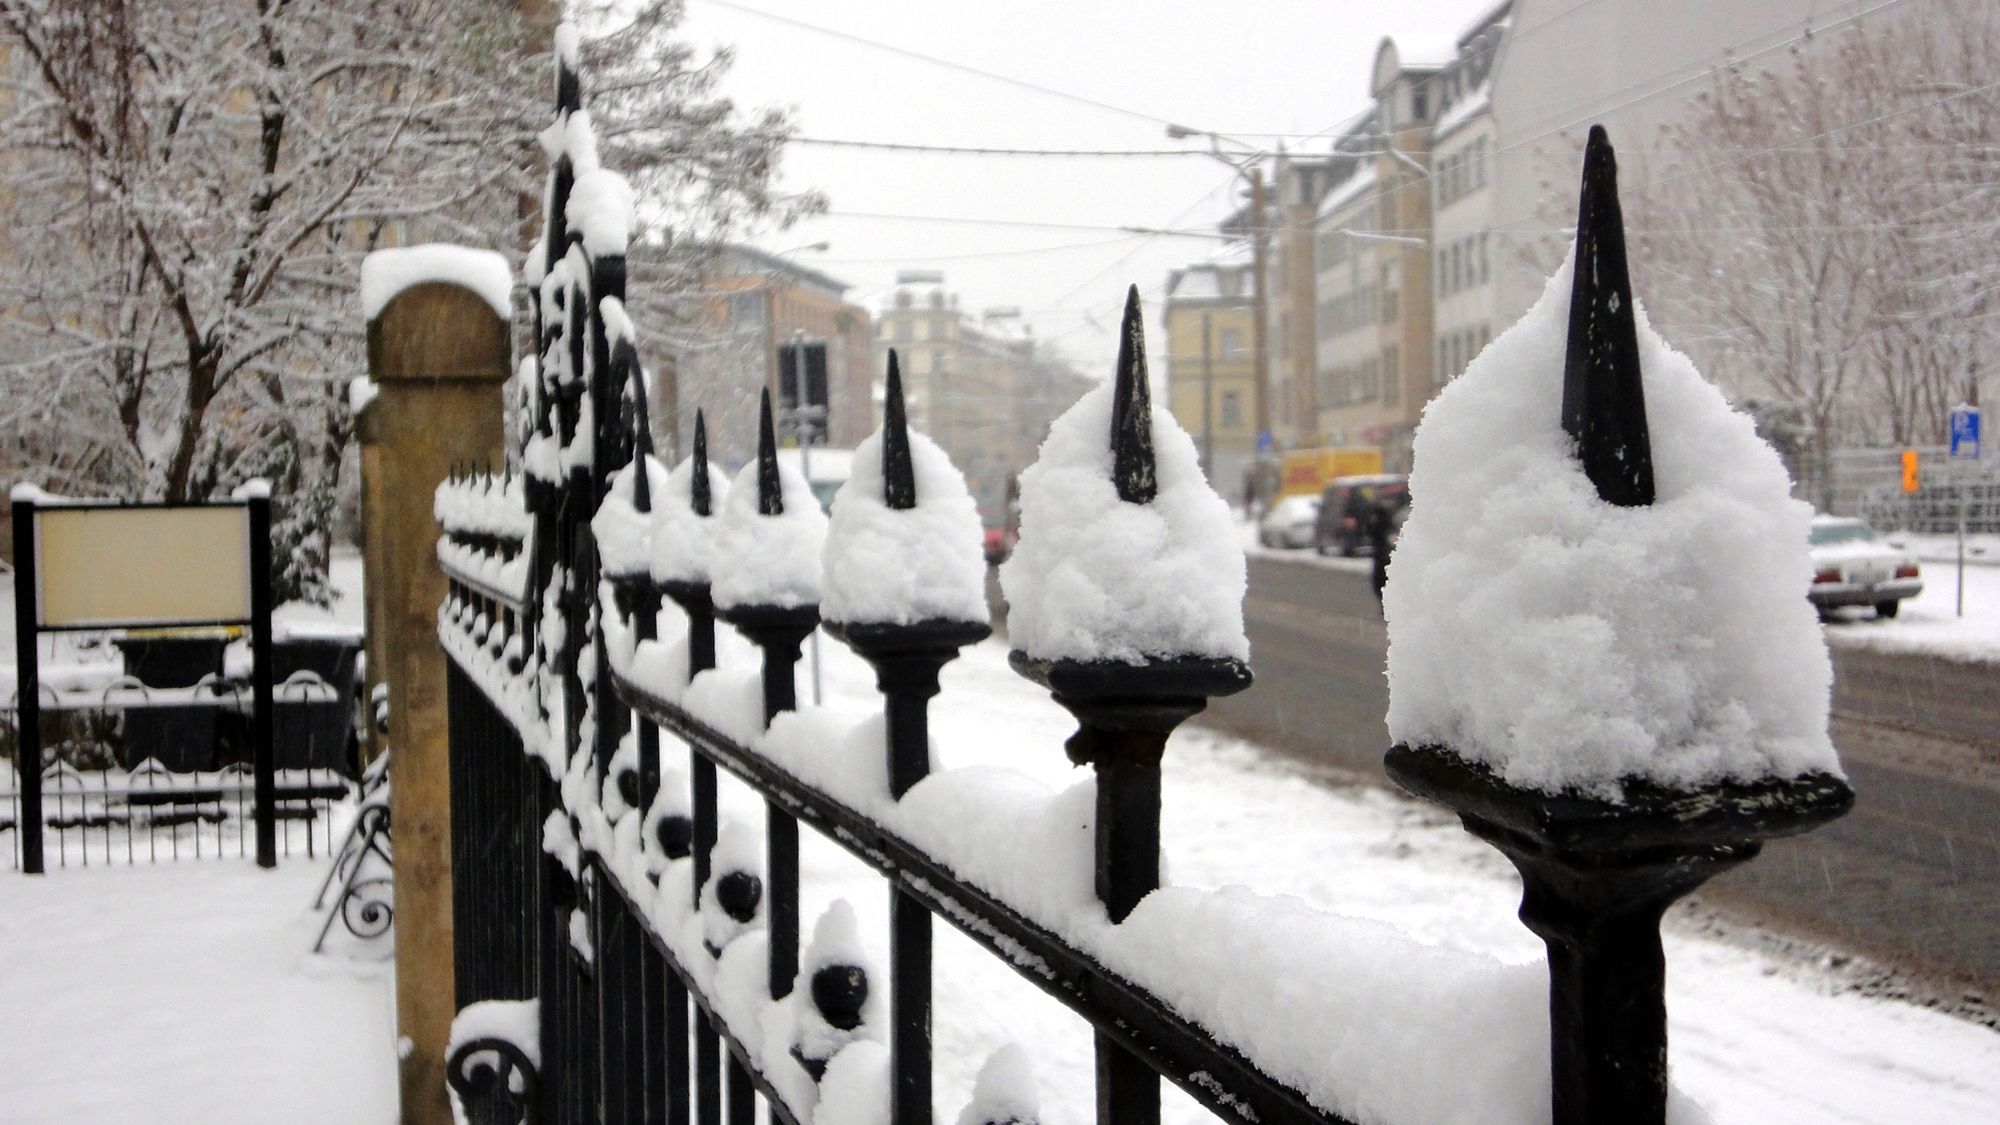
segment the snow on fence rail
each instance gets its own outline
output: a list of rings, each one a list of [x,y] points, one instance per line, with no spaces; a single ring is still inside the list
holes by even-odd
[[[1246,1123],[1653,1122],[1701,1120],[1666,1085],[1661,911],[1711,873],[1754,856],[1760,840],[1837,816],[1851,795],[1829,771],[1660,782],[1633,775],[1578,791],[1509,782],[1505,754],[1476,744],[1396,746],[1390,768],[1410,788],[1451,805],[1524,871],[1524,920],[1549,942],[1551,971],[1423,945],[1397,931],[1237,889],[1216,892],[1159,885],[1159,767],[1169,734],[1209,699],[1249,684],[1240,617],[1243,561],[1185,434],[1149,402],[1137,300],[1128,303],[1116,380],[1058,420],[1041,462],[1023,477],[1022,546],[1002,577],[1016,610],[1015,665],[1079,719],[1066,750],[1095,780],[1059,794],[1006,770],[933,770],[926,711],[943,665],[985,634],[978,542],[960,478],[940,450],[907,427],[892,353],[883,428],[857,451],[858,470],[825,520],[803,481],[778,461],[766,396],[757,459],[730,482],[709,462],[699,413],[688,457],[671,469],[652,458],[644,373],[622,304],[630,194],[596,162],[569,28],[561,32],[545,233],[527,268],[538,355],[522,367],[519,473],[454,475],[437,497],[450,594],[438,621],[448,667],[459,1026],[447,1073],[470,1121],[750,1122],[760,1101],[775,1122],[931,1124],[931,919],[942,917],[1097,1029],[1097,1120],[1125,1125],[1157,1122],[1162,1077],[1225,1120]],[[1644,509],[1655,493],[1608,144],[1593,136],[1569,313],[1562,421],[1600,505]],[[799,910],[799,825],[842,845],[891,884],[890,965],[866,964],[845,902],[807,928]],[[794,673],[803,640],[820,624],[875,666],[884,703],[879,717],[797,704]],[[1036,1101],[1013,1049],[994,1058],[961,1122],[1027,1125]],[[761,827],[721,819],[718,769],[743,781],[767,804]]]

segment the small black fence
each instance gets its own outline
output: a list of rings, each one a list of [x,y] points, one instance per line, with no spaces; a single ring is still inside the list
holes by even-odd
[[[1080,934],[908,812],[953,779],[929,773],[927,710],[944,664],[987,632],[979,621],[831,622],[827,628],[875,667],[886,717],[881,760],[861,772],[829,767],[839,736],[821,711],[797,708],[793,669],[821,614],[811,602],[718,606],[705,576],[655,578],[603,519],[652,519],[656,504],[684,504],[697,519],[716,508],[698,416],[683,480],[652,461],[643,377],[623,309],[625,260],[572,226],[571,187],[600,174],[580,120],[580,75],[559,66],[555,155],[542,253],[529,262],[538,357],[524,375],[518,473],[457,475],[439,491],[440,553],[451,588],[438,625],[449,668],[458,1021],[447,1074],[472,1121],[736,1123],[809,1120],[835,1054],[859,1038],[887,1039],[881,1120],[931,1125],[931,919],[942,918],[1090,1023],[1096,1034],[1096,1121],[1128,1125],[1157,1122],[1163,1077],[1223,1120],[1258,1125],[1394,1119],[1381,1105],[1358,1106],[1293,1059],[1223,1030],[1124,943],[1158,911],[1160,764],[1169,734],[1211,697],[1246,687],[1250,671],[1238,661],[1171,655],[1139,663],[1013,660],[1079,720],[1068,753],[1095,771],[1094,889],[1103,925]],[[1522,917],[1549,942],[1552,1117],[1565,1125],[1664,1122],[1667,1103],[1661,911],[1712,873],[1751,857],[1764,837],[1804,830],[1845,808],[1846,787],[1825,776],[1680,794],[1634,787],[1629,805],[1523,793],[1435,748],[1395,748],[1390,771],[1408,786],[1451,806],[1522,868],[1529,890]],[[799,836],[802,824],[849,851],[891,884],[888,978],[801,942]],[[1609,172],[1587,183],[1581,237],[1601,262],[1580,285],[1571,337],[1577,378],[1615,381],[1631,319],[1590,315],[1631,305]],[[1129,305],[1112,408],[1111,471],[1121,501],[1150,503],[1156,483],[1137,301]],[[1579,453],[1611,502],[1650,503],[1650,471],[1608,445],[1645,439],[1643,407],[1601,387],[1577,400]],[[886,506],[910,507],[915,485],[892,356],[882,446]],[[1225,963],[1222,950],[1191,949],[1185,963],[1282,996],[1285,966]],[[718,770],[735,776],[764,800],[763,841],[718,813]],[[785,512],[767,396],[754,487],[762,517]],[[718,666],[718,618],[761,651],[758,667]],[[765,1006],[797,991],[784,1020],[763,1019]],[[886,991],[886,1029],[864,1023]],[[1399,1013],[1370,1013],[1392,1029]]]

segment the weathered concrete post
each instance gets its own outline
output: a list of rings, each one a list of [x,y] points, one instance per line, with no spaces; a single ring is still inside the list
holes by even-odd
[[[379,652],[390,703],[391,807],[395,854],[395,947],[402,1125],[451,1125],[443,1062],[455,1009],[448,745],[445,658],[436,634],[437,613],[448,592],[435,552],[434,491],[455,464],[502,462],[504,429],[501,385],[510,373],[509,326],[486,298],[460,285],[428,280],[403,289],[385,302],[368,325],[369,374],[379,389],[362,434],[377,478],[363,485],[370,508],[365,558],[374,652]]]

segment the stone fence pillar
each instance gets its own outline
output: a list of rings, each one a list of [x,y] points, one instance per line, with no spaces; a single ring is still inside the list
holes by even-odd
[[[455,1009],[446,673],[436,625],[448,589],[436,556],[435,490],[455,464],[486,463],[498,468],[503,458],[503,384],[511,372],[509,323],[479,293],[455,284],[433,281],[410,285],[388,300],[368,324],[369,374],[379,389],[361,425],[366,513],[365,559],[371,654],[370,680],[388,684],[391,810],[395,860],[394,918],[402,1125],[451,1125],[443,1060]]]

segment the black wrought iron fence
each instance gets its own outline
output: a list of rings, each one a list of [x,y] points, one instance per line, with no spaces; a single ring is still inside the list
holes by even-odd
[[[1158,1121],[1162,1078],[1227,1122],[1399,1121],[1397,1109],[1340,1087],[1368,1079],[1353,1068],[1329,1078],[1311,1042],[1278,1044],[1218,1012],[1236,988],[1298,1016],[1285,952],[1212,949],[1176,925],[1200,914],[1228,931],[1262,924],[1221,901],[1160,891],[1160,764],[1170,733],[1214,696],[1246,687],[1250,670],[1236,659],[1172,652],[1132,661],[1012,658],[1079,721],[1067,753],[1095,772],[1090,924],[1011,883],[1006,862],[964,843],[993,811],[947,773],[931,776],[927,711],[944,665],[986,633],[984,622],[946,617],[829,621],[826,628],[874,666],[883,700],[881,759],[862,770],[828,767],[845,729],[795,699],[794,666],[822,614],[813,596],[719,597],[725,570],[760,562],[735,556],[664,568],[628,542],[632,523],[693,535],[720,507],[697,415],[690,456],[672,472],[652,459],[644,380],[623,302],[623,230],[595,208],[619,193],[595,163],[573,58],[558,63],[556,137],[543,243],[528,264],[538,356],[525,369],[517,462],[500,473],[459,473],[439,491],[440,558],[451,584],[438,629],[448,656],[458,1023],[448,1070],[453,1089],[473,1121],[737,1123],[808,1120],[839,1053],[865,1037],[887,1041],[881,1116],[900,1125],[932,1123],[931,922],[940,917],[1091,1024],[1096,1036],[1096,1120],[1131,1125]],[[1437,747],[1395,747],[1390,769],[1412,789],[1449,804],[1520,866],[1529,887],[1522,918],[1549,942],[1550,1093],[1556,1122],[1664,1122],[1667,1102],[1660,911],[1712,873],[1753,856],[1762,838],[1807,829],[1846,807],[1846,786],[1826,776],[1680,792],[1633,786],[1628,804],[1522,792]],[[1609,146],[1594,136],[1578,244],[1593,268],[1577,270],[1563,418],[1605,500],[1630,507],[1653,499]],[[858,964],[839,942],[801,948],[799,837],[802,825],[859,857],[890,885],[888,972]],[[1149,505],[1159,489],[1136,294],[1128,306],[1104,452],[1120,504]],[[905,510],[919,501],[893,355],[881,443],[883,504]],[[732,503],[776,521],[788,511],[766,396],[756,469]],[[726,825],[717,806],[718,770],[743,781],[765,804],[761,826]],[[718,661],[718,620],[759,650],[754,668]],[[1174,949],[1168,961],[1138,953],[1145,939]],[[1228,984],[1207,997],[1186,985],[1205,976]],[[1367,1011],[1386,1030],[1410,1013]],[[774,1022],[764,1006],[793,998]],[[1060,844],[1024,838],[1024,852]]]

